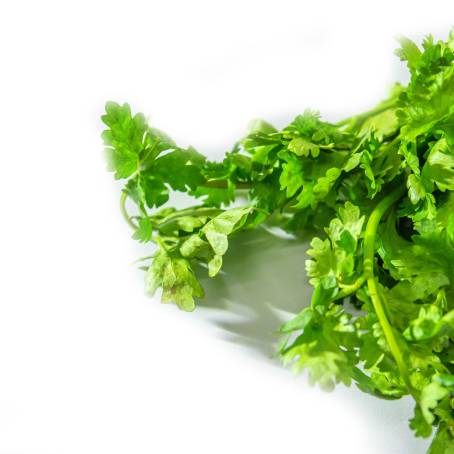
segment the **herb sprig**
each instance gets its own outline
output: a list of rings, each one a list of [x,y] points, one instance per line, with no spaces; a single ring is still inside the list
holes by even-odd
[[[205,294],[194,269],[197,263],[205,266],[210,277],[218,275],[232,235],[241,230],[257,228],[260,224],[271,224],[297,236],[304,231],[314,232],[305,267],[314,289],[310,303],[301,300],[302,311],[279,329],[284,339],[279,348],[283,360],[298,371],[307,370],[310,381],[319,383],[322,388],[331,389],[338,383],[356,384],[361,390],[381,398],[396,399],[406,395],[414,396],[415,410],[409,425],[417,436],[428,437],[437,429],[428,454],[454,453],[454,33],[445,41],[436,41],[429,35],[420,47],[403,37],[397,54],[408,66],[411,81],[405,87],[397,83],[388,98],[375,108],[335,124],[322,120],[317,112],[307,110],[281,131],[264,121],[254,121],[248,134],[232,147],[221,162],[212,162],[193,148],[180,148],[166,134],[149,126],[143,114],[132,114],[129,105],[108,102],[102,119],[107,127],[103,134],[110,170],[125,183],[121,198],[121,210],[137,241],[155,244],[154,253],[147,259],[147,290],[152,293],[161,288],[163,302],[173,302],[189,312]],[[185,192],[199,202],[185,210],[166,206],[172,191]],[[127,212],[128,199],[138,208],[133,216]]]

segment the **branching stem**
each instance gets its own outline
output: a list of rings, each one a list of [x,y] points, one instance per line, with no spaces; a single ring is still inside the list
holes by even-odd
[[[391,99],[385,101],[380,104],[376,107],[370,110],[354,116],[346,118],[336,123],[336,126],[346,126],[348,129],[353,126],[357,127],[361,125],[369,118],[375,115],[377,115],[389,109],[395,105],[395,99],[391,98]]]
[[[382,217],[390,207],[398,201],[407,192],[404,185],[398,187],[380,201],[372,212],[368,220],[365,232],[364,245],[364,274],[373,306],[391,352],[396,362],[400,373],[410,393],[415,396],[415,393],[409,379],[408,371],[401,350],[399,346],[392,327],[387,317],[384,305],[379,290],[377,280],[374,273],[375,240],[378,226]]]
[[[209,180],[204,183],[203,184],[202,186],[210,188],[212,188],[227,189],[228,185],[228,181],[226,180]],[[250,189],[252,186],[252,184],[247,182],[235,182],[235,188],[238,189]]]
[[[353,284],[344,286],[340,292],[333,298],[333,302],[334,301],[345,298],[351,295],[361,288],[363,284],[364,284],[366,280],[364,275],[361,275]]]

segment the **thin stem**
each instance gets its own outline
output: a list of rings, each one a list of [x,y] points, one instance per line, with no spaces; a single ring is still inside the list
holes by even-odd
[[[199,216],[204,215],[209,215],[218,214],[224,211],[221,209],[216,208],[212,208],[206,207],[208,208],[191,208],[179,211],[170,215],[157,224],[156,226],[158,229],[163,227],[169,224],[178,218],[195,215]]]
[[[406,190],[405,186],[399,186],[379,202],[371,214],[366,226],[364,242],[364,275],[366,279],[369,293],[373,306],[391,352],[397,364],[400,373],[410,393],[415,397],[415,392],[410,382],[407,368],[392,327],[387,317],[382,298],[379,292],[378,285],[374,272],[375,240],[378,226],[382,217],[390,207],[394,204],[405,194]]]
[[[351,295],[361,288],[363,284],[364,284],[366,280],[364,275],[363,275],[357,279],[353,284],[344,286],[340,292],[333,298],[333,302],[337,300],[342,299]]]
[[[405,194],[406,190],[405,186],[400,185],[380,201],[376,206],[370,215],[366,227],[364,241],[364,274],[366,278],[373,277],[374,273],[374,267],[373,269],[375,250],[375,238],[379,223],[382,217],[391,206],[396,202]]]
[[[165,241],[164,239],[158,236],[157,235],[154,239],[154,242],[159,245],[160,248],[167,252],[169,248],[166,246]]]
[[[394,106],[395,102],[393,98],[383,102],[376,107],[372,109],[361,114],[346,118],[336,123],[336,126],[343,126],[347,125],[352,124],[352,126],[356,126],[361,124],[370,117],[377,115]]]
[[[120,201],[120,210],[123,217],[126,221],[130,227],[136,230],[138,227],[132,220],[127,211],[126,207],[127,193],[123,191],[121,194]]]
[[[227,180],[209,180],[202,184],[204,185],[201,186],[212,188],[226,189],[228,187],[228,183]],[[252,184],[247,182],[234,182],[236,189],[250,189],[252,186]]]
[[[157,225],[158,228],[162,228],[173,220],[183,216],[190,216],[194,214],[200,215],[202,212],[208,214],[218,214],[224,210],[213,208],[208,208],[190,207],[168,216]],[[126,207],[127,193],[123,191],[120,198],[120,210],[123,217],[131,228],[135,230],[139,227],[137,225],[133,220],[136,216],[130,216],[127,211]],[[225,180],[209,180],[204,183],[203,186],[213,188],[226,189],[229,183]],[[252,184],[245,182],[236,182],[235,185],[237,190],[248,189],[252,188]]]
[[[149,255],[151,256],[147,256],[141,257],[132,262],[132,264],[134,264],[142,262],[148,260],[153,259],[155,255]]]

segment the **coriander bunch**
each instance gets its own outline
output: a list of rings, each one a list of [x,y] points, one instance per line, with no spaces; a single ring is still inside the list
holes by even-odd
[[[164,133],[149,126],[143,114],[132,114],[129,106],[108,102],[102,119],[107,127],[103,135],[110,169],[124,183],[120,208],[137,241],[154,243],[153,254],[144,260],[147,269],[146,286],[151,294],[160,288],[163,302],[171,302],[190,312],[204,293],[194,266],[202,264],[211,278],[219,274],[232,234],[264,225],[274,225],[296,236],[313,234],[305,269],[314,288],[311,301],[301,301],[301,312],[279,329],[283,337],[279,350],[284,361],[299,371],[307,370],[310,380],[329,390],[337,383],[354,384],[361,390],[381,398],[396,399],[408,394],[414,397],[415,411],[409,425],[417,436],[428,437],[437,429],[429,454],[453,454],[454,450],[454,33],[445,41],[436,41],[429,35],[420,47],[403,37],[397,54],[411,72],[408,86],[396,84],[387,99],[371,110],[333,124],[322,120],[317,112],[307,110],[281,131],[264,121],[254,121],[248,134],[234,145],[221,162],[213,162],[191,147],[182,149]],[[180,210],[166,204],[172,191],[183,192],[194,198],[194,205]],[[135,214],[129,214],[125,205],[129,199],[136,207]]]

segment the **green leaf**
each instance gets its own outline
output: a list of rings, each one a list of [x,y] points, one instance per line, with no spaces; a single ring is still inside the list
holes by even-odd
[[[448,390],[438,383],[433,381],[422,390],[420,398],[420,406],[422,415],[428,424],[432,424],[435,420],[435,416],[433,411],[441,400],[448,395]]]
[[[304,329],[313,318],[313,310],[310,308],[305,308],[295,317],[282,325],[280,329],[280,333],[290,333],[290,332]]]
[[[243,218],[251,211],[251,207],[242,207],[238,208],[235,208],[225,211],[207,223],[202,230],[215,253],[220,256],[224,255],[228,247],[228,237],[234,230]]]
[[[381,140],[386,137],[392,136],[394,134],[398,131],[400,123],[398,118],[396,114],[396,108],[390,108],[374,116],[368,118],[364,123],[361,128],[360,135],[364,135],[372,133]]]
[[[204,225],[206,219],[205,217],[187,216],[182,216],[177,219],[177,224],[178,226],[182,231],[191,233],[192,232],[196,229]]]
[[[311,278],[310,282],[314,287],[320,283],[324,284],[324,287],[333,287],[336,285],[337,267],[337,263],[335,254],[328,239],[322,240],[316,237],[310,243],[311,248],[307,252],[311,259],[306,261],[306,272]]]
[[[305,157],[311,156],[315,158],[320,154],[320,149],[318,145],[311,142],[301,137],[298,137],[290,141],[287,148],[298,156],[307,156]]]
[[[452,429],[446,424],[442,423],[439,428],[431,444],[427,454],[454,454],[454,439],[452,433]]]
[[[454,391],[454,375],[451,375],[441,374],[434,377],[434,381],[440,384],[451,391]]]
[[[140,242],[149,242],[152,236],[152,231],[153,229],[151,221],[148,217],[141,217],[139,221],[137,230],[133,233],[133,238],[139,241]]]
[[[272,134],[278,131],[269,123],[264,120],[260,119],[255,119],[250,122],[248,129],[248,133],[249,135],[261,133],[264,134]]]
[[[290,362],[296,358],[294,365],[295,372],[300,372],[306,369],[309,371],[309,382],[312,384],[318,383],[323,390],[332,390],[336,383],[342,382],[348,386],[352,380],[348,371],[348,361],[345,354],[340,351],[319,351],[316,343],[313,344],[304,344],[294,348],[284,355],[284,362]]]
[[[287,199],[291,197],[300,189],[303,184],[303,180],[302,163],[299,159],[287,153],[281,156],[286,162],[282,164],[282,172],[279,181],[282,189],[286,189],[286,193]]]
[[[323,389],[331,390],[335,384],[341,382],[348,386],[351,382],[352,376],[357,374],[355,366],[358,360],[357,356],[354,350],[358,345],[356,332],[350,315],[338,308],[332,308],[322,318],[319,313],[312,310],[303,311],[294,321],[284,326],[284,330],[295,330],[300,326],[303,331],[290,346],[284,346],[281,352],[285,363],[291,363],[296,372],[307,370],[309,374],[309,380],[311,384],[318,383]]]
[[[306,252],[312,259],[306,261],[306,269],[307,273],[311,278],[310,283],[316,287],[319,283],[325,288],[333,288],[340,284],[349,282],[354,272],[355,263],[354,256],[364,223],[365,217],[360,215],[360,209],[348,201],[339,208],[339,217],[332,220],[326,231],[328,235],[328,239],[322,240],[319,238],[314,238],[311,243],[311,248]]]
[[[216,276],[219,272],[222,266],[222,255],[214,255],[213,259],[208,263],[208,266],[209,276],[212,277]]]
[[[407,62],[409,69],[415,69],[418,65],[419,61],[421,57],[421,52],[418,47],[414,42],[409,39],[405,37],[399,37],[399,41],[401,45],[400,49],[396,50],[396,55],[402,60]]]
[[[438,188],[442,191],[449,190],[454,190],[454,150],[448,144],[445,138],[441,139],[432,147],[423,170],[425,177],[433,181]]]
[[[416,405],[414,411],[414,415],[410,422],[410,428],[414,431],[416,436],[425,438],[429,437],[432,433],[432,424],[427,422],[423,414],[419,405]]]
[[[205,158],[192,148],[186,150],[182,149],[176,149],[168,153],[161,156],[155,160],[151,169],[152,175],[169,185],[175,190],[185,192],[189,189],[195,189],[206,180],[202,175],[201,168],[204,163]]]
[[[161,299],[163,303],[173,302],[181,309],[187,311],[192,311],[195,307],[194,297],[202,298],[204,295],[204,291],[192,270],[189,263],[185,258],[173,257],[164,251],[160,251],[154,258],[147,274],[147,292],[153,295],[158,288],[162,288],[162,295]]]
[[[132,116],[130,108],[128,104],[121,105],[109,101],[106,105],[106,114],[102,116],[102,121],[110,128],[103,132],[103,137],[106,148],[106,154],[108,162],[108,168],[115,173],[115,178],[119,179],[128,177],[134,173],[138,168],[140,155],[145,146],[144,141],[144,136],[148,129],[148,126],[143,115],[139,114]]]
[[[442,318],[442,309],[434,305],[429,305],[421,307],[418,317],[410,322],[409,327],[405,330],[404,335],[408,340],[415,341],[426,340],[432,338],[438,334],[443,327]]]
[[[426,190],[419,175],[412,174],[408,176],[407,181],[408,195],[410,199],[411,203],[416,204],[425,198],[426,194]]]
[[[190,257],[197,256],[200,252],[204,248],[208,247],[208,243],[202,239],[198,236],[200,235],[194,234],[184,241],[180,247],[181,254],[185,257]]]

